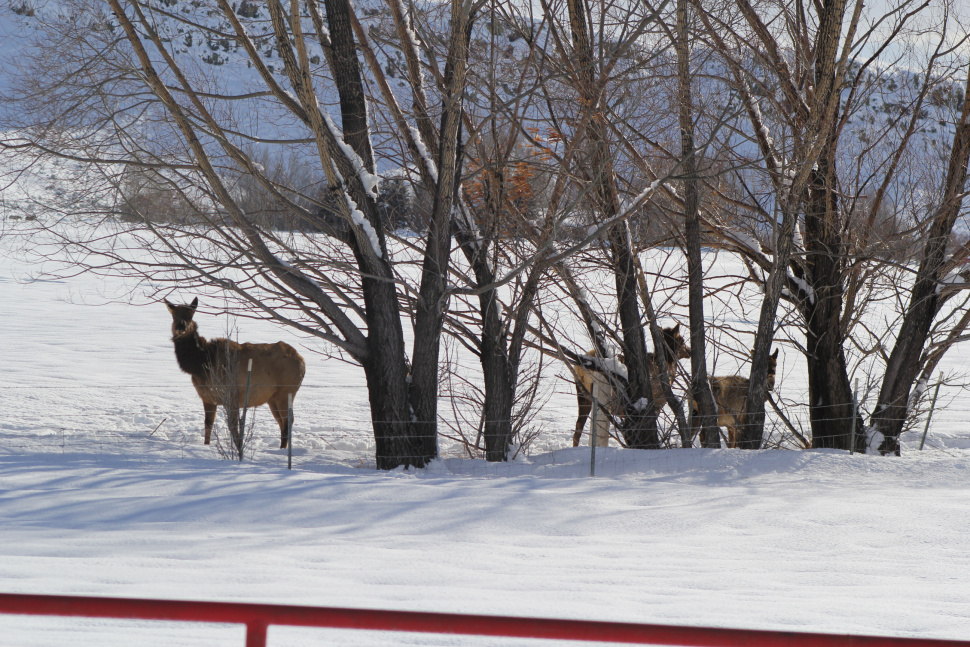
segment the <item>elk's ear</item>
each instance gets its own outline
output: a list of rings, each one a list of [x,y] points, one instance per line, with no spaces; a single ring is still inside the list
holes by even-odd
[[[175,308],[176,307],[166,300],[168,299],[163,299],[164,302],[166,306],[170,313],[174,314]]]
[[[772,359],[776,360],[778,356],[779,352],[780,349],[776,349],[772,355],[771,356]]]
[[[194,311],[195,311],[198,305],[198,299],[199,298],[195,297],[189,307]]]
[[[673,328],[671,332],[675,334],[678,333],[680,325],[679,321]]]

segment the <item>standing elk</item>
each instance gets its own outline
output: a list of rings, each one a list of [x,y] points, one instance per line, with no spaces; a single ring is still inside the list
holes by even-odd
[[[578,413],[573,440],[573,447],[578,446],[582,436],[582,431],[593,407],[592,395],[594,382],[597,387],[597,395],[601,408],[613,416],[622,416],[622,405],[608,378],[599,372],[573,364],[573,371],[577,391]],[[666,350],[667,375],[672,378],[679,359],[690,358],[690,350],[680,332],[679,323],[675,326],[663,329],[663,337]],[[660,369],[655,353],[651,352],[646,356],[652,367],[651,389],[657,413],[668,403],[659,378]],[[600,446],[604,446],[608,443],[609,415],[598,415],[596,429],[591,432],[595,434],[595,443]],[[597,357],[595,349],[586,354],[591,357]],[[623,357],[616,358],[622,365]]]
[[[731,448],[738,447],[741,437],[741,429],[745,423],[744,414],[744,409],[750,383],[749,378],[738,376],[711,376],[709,379],[715,403],[717,407],[717,424],[727,428],[727,446]],[[779,349],[769,356],[766,387],[768,392],[773,391],[775,382]]]
[[[267,403],[281,430],[281,448],[286,448],[289,436],[288,419],[288,396],[296,396],[305,374],[305,362],[299,353],[291,346],[281,341],[274,343],[240,343],[224,338],[206,339],[199,335],[193,318],[198,305],[198,297],[188,305],[174,305],[165,300],[165,304],[172,316],[172,339],[178,364],[182,371],[189,374],[204,407],[204,444],[209,445],[217,407],[222,405],[226,411],[230,432],[235,440],[242,431],[238,426],[240,406],[256,407]],[[248,401],[246,401],[247,370],[251,359],[252,371],[249,377]]]

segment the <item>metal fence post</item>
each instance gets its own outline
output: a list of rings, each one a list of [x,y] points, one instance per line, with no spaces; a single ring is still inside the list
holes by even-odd
[[[245,394],[244,402],[242,403],[243,409],[242,417],[238,431],[237,448],[239,452],[239,461],[243,461],[243,455],[246,431],[246,422],[248,410],[248,398],[250,389],[252,365],[252,357],[248,361]],[[235,390],[235,380],[233,377],[231,389]]]
[[[248,361],[245,397],[243,404],[243,413],[241,423],[242,430],[245,430],[246,419],[248,410],[248,398],[250,389],[252,365],[252,361],[251,357]]]
[[[919,451],[923,450],[924,445],[930,423],[937,399],[938,393],[943,380],[943,373],[941,370],[939,380],[936,386],[930,408],[925,425],[924,430],[919,447]]]
[[[591,419],[590,442],[591,449],[590,472],[591,477],[595,477],[595,463],[597,439],[596,437],[597,433],[598,411],[599,407],[598,398],[598,384],[594,379],[591,392],[592,398],[592,412]]]
[[[856,423],[858,412],[858,378],[855,379],[855,387],[852,394],[853,403],[852,412],[852,416],[850,436],[850,455],[854,454],[855,434]]]
[[[293,398],[293,394],[289,392],[288,397],[287,420],[287,447],[288,455],[287,453],[288,462],[287,460],[288,469],[292,469],[292,455],[293,435],[292,431],[293,419],[293,409],[292,404]]]

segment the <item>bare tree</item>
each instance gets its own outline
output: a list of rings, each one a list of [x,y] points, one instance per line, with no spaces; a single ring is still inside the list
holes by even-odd
[[[9,143],[93,164],[111,175],[116,165],[149,167],[194,205],[204,226],[158,227],[146,213],[144,233],[160,258],[134,269],[154,277],[222,288],[271,318],[335,345],[365,369],[378,467],[421,466],[436,455],[438,338],[445,306],[451,215],[459,171],[459,134],[469,32],[478,4],[457,0],[451,4],[448,55],[444,63],[440,128],[430,130],[425,111],[417,133],[399,120],[397,133],[413,157],[434,168],[434,202],[424,251],[424,276],[418,288],[418,326],[411,354],[405,348],[396,271],[377,205],[377,178],[368,104],[353,25],[359,20],[346,0],[270,2],[256,12],[241,12],[224,0],[212,6],[171,8],[167,2],[110,0],[107,14],[84,2],[52,18],[51,33],[65,28],[75,49],[70,68],[47,76],[50,103],[33,107],[26,92],[20,98],[34,120],[25,140]],[[247,147],[254,144],[300,150],[305,163],[313,163],[331,196],[342,226],[328,228],[325,209],[305,207],[314,195],[272,180]],[[307,235],[297,240],[260,227],[242,207],[233,177],[249,176],[299,221],[330,234],[325,241]],[[243,80],[233,89],[200,67],[189,40],[207,38],[218,63],[222,52],[247,66]],[[334,99],[340,107],[340,127],[325,108]],[[264,49],[280,59],[282,65],[266,63]],[[262,119],[251,119],[246,110],[260,111]],[[65,132],[75,124],[82,137]],[[155,142],[165,138],[165,151]]]
[[[683,186],[684,208],[684,238],[687,255],[691,360],[691,380],[690,391],[696,411],[692,420],[691,436],[697,428],[703,447],[720,447],[716,408],[708,377],[706,357],[706,335],[704,313],[704,292],[702,271],[698,165],[695,147],[694,111],[691,88],[692,82],[688,21],[689,5],[688,0],[677,0],[675,45],[677,54],[679,123],[681,135],[681,172],[684,177]]]
[[[925,370],[931,327],[945,305],[957,292],[942,290],[946,277],[966,256],[964,249],[949,258],[947,252],[953,236],[954,226],[960,214],[967,191],[967,176],[970,159],[970,92],[965,91],[963,105],[956,122],[943,188],[942,198],[930,216],[922,254],[903,319],[892,351],[888,359],[876,406],[871,419],[871,429],[884,437],[878,448],[883,453],[900,454],[899,438],[909,413],[912,389]],[[963,320],[957,323],[955,333],[960,334],[967,328]],[[970,64],[968,64],[964,88],[970,88]],[[967,283],[967,276],[957,276],[958,283]],[[952,334],[948,341],[954,341]]]
[[[731,75],[731,83],[749,117],[748,133],[757,146],[769,189],[764,204],[751,200],[744,208],[772,225],[768,258],[752,240],[711,222],[720,240],[752,261],[752,275],[765,285],[765,298],[756,342],[746,416],[745,447],[759,447],[763,437],[764,365],[775,324],[779,296],[795,307],[804,331],[813,447],[850,448],[851,429],[862,429],[862,418],[853,414],[847,347],[865,348],[854,336],[885,283],[878,278],[892,276],[897,270],[872,243],[874,224],[890,198],[905,193],[903,175],[920,124],[926,117],[922,101],[946,71],[942,63],[962,38],[947,35],[946,18],[930,31],[925,29],[938,7],[909,2],[882,13],[868,13],[861,2],[818,5],[753,5],[737,0],[730,10],[700,12],[707,41],[719,52]],[[910,105],[893,104],[907,111],[887,118],[888,125],[861,132],[852,124],[865,119],[870,101],[893,85],[893,73],[915,82],[915,97]],[[906,38],[916,32],[936,37],[939,46],[927,56],[920,74],[908,76],[895,66]],[[745,193],[753,198],[759,191],[742,178]],[[905,404],[898,384],[891,401]],[[944,248],[950,231],[941,221],[942,242]],[[854,449],[863,450],[864,437],[857,434]],[[933,260],[931,276],[944,265]],[[911,386],[916,374],[902,378]],[[927,226],[914,218],[916,230]],[[920,352],[908,349],[910,360]],[[917,346],[922,349],[923,339],[917,334]]]
[[[600,16],[615,18],[610,12],[615,9],[632,20],[630,29],[617,34],[601,29],[598,35],[599,56],[595,55],[591,29],[591,7],[583,0],[567,0],[566,5],[569,22],[566,30],[559,26],[554,9],[547,3],[542,4],[549,22],[553,42],[562,65],[563,81],[572,91],[580,107],[574,136],[582,144],[580,172],[584,191],[601,228],[607,232],[621,334],[619,339],[627,374],[613,386],[622,396],[624,419],[622,432],[626,446],[636,448],[659,448],[656,410],[651,387],[651,367],[648,361],[641,314],[639,273],[628,220],[630,209],[622,206],[611,143],[608,107],[605,96],[615,68],[657,17],[654,11],[646,11],[635,17],[626,9],[605,5],[596,7]],[[600,358],[610,357],[600,326],[582,290],[577,286],[568,288],[580,310]],[[634,199],[636,205],[644,204],[658,183]],[[655,351],[662,356],[663,344],[656,329]],[[568,286],[572,283],[569,272],[560,271]]]

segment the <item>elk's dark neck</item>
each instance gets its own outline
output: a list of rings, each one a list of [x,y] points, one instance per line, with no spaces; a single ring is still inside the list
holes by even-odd
[[[206,339],[200,336],[194,327],[183,334],[173,337],[175,352],[178,364],[181,370],[193,376],[203,377],[210,363],[208,343]]]

